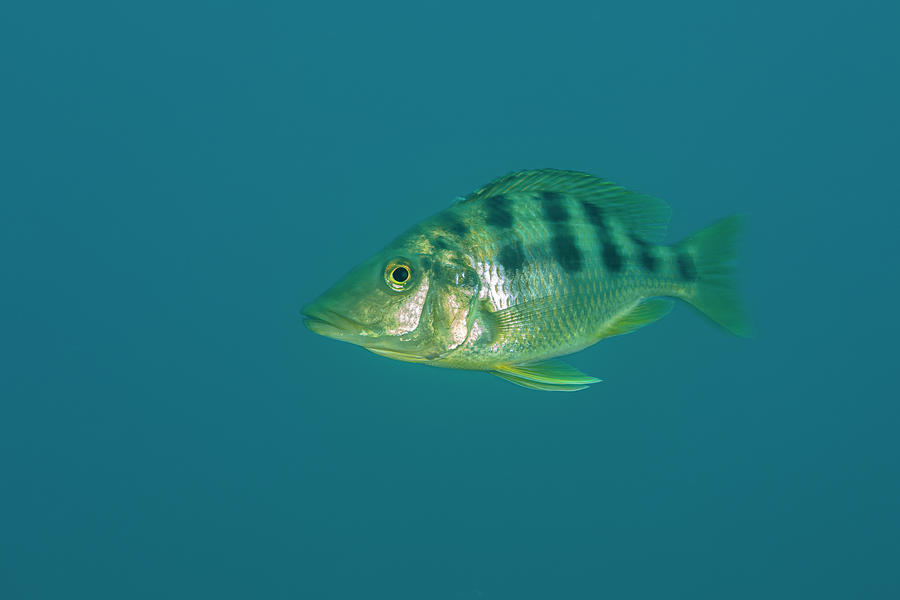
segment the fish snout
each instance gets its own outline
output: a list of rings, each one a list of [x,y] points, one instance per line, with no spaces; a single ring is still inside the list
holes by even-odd
[[[341,339],[351,336],[364,335],[364,328],[361,324],[330,309],[324,307],[318,302],[313,302],[302,307],[300,312],[304,319],[304,324],[313,332],[329,337]]]

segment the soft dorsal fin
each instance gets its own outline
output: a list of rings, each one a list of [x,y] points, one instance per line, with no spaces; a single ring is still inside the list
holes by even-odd
[[[546,191],[569,195],[582,201],[592,203],[606,214],[615,216],[633,233],[650,242],[660,243],[665,235],[671,211],[666,203],[658,199],[631,191],[608,181],[583,172],[551,169],[521,171],[508,174],[493,181],[468,195],[464,202],[474,201],[502,194]]]
[[[552,359],[544,361],[519,365],[500,365],[495,368],[494,374],[514,383],[527,387],[549,391],[577,391],[602,380],[585,374],[574,367],[560,360]]]
[[[642,302],[602,328],[598,336],[598,340],[618,335],[629,333],[656,321],[669,313],[675,305],[673,301],[660,298],[654,298]]]

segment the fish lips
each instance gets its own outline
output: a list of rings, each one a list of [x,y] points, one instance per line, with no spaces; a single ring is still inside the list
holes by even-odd
[[[306,327],[315,333],[335,339],[357,343],[356,339],[362,337],[364,328],[361,324],[330,310],[321,308],[314,303],[304,306],[301,310]]]
[[[313,304],[302,307],[301,313],[304,317],[304,325],[314,333],[327,337],[361,346],[377,354],[398,360],[410,362],[421,362],[427,359],[400,347],[395,340],[367,336],[363,325],[328,309],[323,309]]]

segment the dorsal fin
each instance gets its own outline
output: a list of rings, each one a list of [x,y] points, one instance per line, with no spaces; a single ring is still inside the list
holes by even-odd
[[[595,205],[606,214],[615,216],[633,233],[650,242],[659,243],[665,235],[670,215],[670,209],[666,203],[658,199],[631,191],[608,181],[583,172],[552,169],[515,171],[497,179],[468,195],[463,202],[469,202],[503,194],[546,191],[564,194]]]

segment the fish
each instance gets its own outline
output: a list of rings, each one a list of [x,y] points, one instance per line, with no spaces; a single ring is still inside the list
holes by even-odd
[[[611,337],[633,332],[668,315],[677,299],[694,307],[724,330],[748,338],[749,322],[740,302],[736,281],[736,245],[742,219],[738,214],[723,219],[676,244],[663,244],[671,212],[667,203],[584,172],[552,169],[511,172],[460,198],[449,207],[409,228],[376,254],[354,268],[318,298],[301,309],[306,327],[316,334],[357,345],[390,359],[456,369],[488,372],[517,385],[541,391],[579,391],[601,381],[558,359]]]

